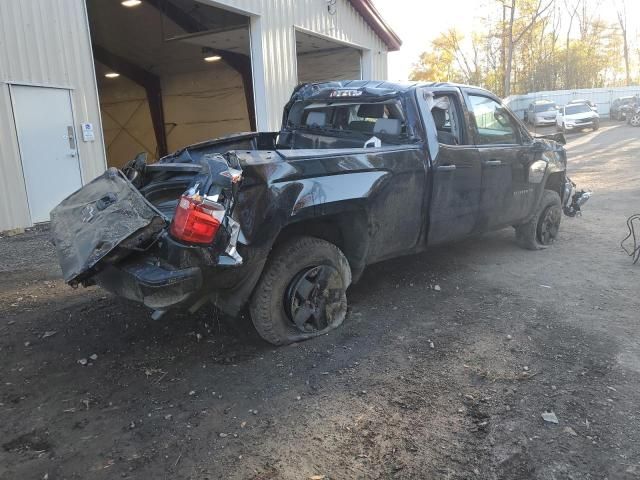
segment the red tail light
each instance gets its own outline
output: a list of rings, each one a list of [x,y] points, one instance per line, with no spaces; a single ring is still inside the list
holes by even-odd
[[[192,243],[207,244],[211,243],[215,237],[225,213],[224,206],[213,202],[203,201],[201,197],[188,197],[183,195],[175,211],[173,219],[170,226],[170,232],[173,237],[179,240]]]

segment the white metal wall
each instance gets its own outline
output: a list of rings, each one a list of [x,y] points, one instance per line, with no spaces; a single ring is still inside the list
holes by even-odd
[[[94,143],[78,142],[83,182],[89,181],[105,169],[105,156],[89,33],[84,0],[0,0],[0,230],[31,225],[9,94],[9,83],[16,83],[67,88],[71,89],[76,128],[83,122],[93,123],[96,136]],[[326,0],[198,0],[250,16],[251,26],[251,45],[258,130],[278,130],[281,119],[281,111],[297,82],[295,29],[312,34],[324,36],[362,50],[362,78],[367,79],[387,79],[387,47],[347,0],[337,0],[334,14],[329,13]]]
[[[611,103],[614,99],[627,96],[640,95],[640,87],[634,87],[599,88],[570,90],[548,91],[535,92],[523,95],[514,95],[505,99],[505,103],[521,118],[524,118],[524,111],[528,109],[529,104],[537,100],[549,100],[554,102],[558,105],[564,105],[574,99],[584,99],[592,101],[597,105],[599,114],[604,117],[608,117]]]
[[[226,8],[251,16],[251,44],[254,77],[258,130],[277,130],[281,122],[282,109],[297,82],[295,28],[307,33],[325,36],[363,50],[362,67],[362,79],[387,79],[387,47],[347,0],[340,0],[336,2],[334,15],[329,13],[326,0],[199,0],[222,8]]]
[[[84,0],[0,0],[0,230],[31,226],[26,193],[9,93],[9,84],[14,83],[67,88],[71,89],[76,131],[80,131],[80,122],[94,123],[95,141],[86,143],[78,138],[79,155],[84,182],[88,182],[105,169],[104,152],[89,33],[87,23]]]

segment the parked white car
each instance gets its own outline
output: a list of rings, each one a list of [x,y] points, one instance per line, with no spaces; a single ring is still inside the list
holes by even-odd
[[[598,112],[598,108],[596,104],[590,100],[586,99],[574,99],[567,103],[569,104],[566,105],[583,104],[587,104],[594,112]]]
[[[588,104],[584,103],[578,104],[569,104],[559,108],[556,117],[556,125],[558,129],[566,133],[566,132],[584,128],[591,128],[596,131],[599,127],[600,117],[598,113],[593,111]]]

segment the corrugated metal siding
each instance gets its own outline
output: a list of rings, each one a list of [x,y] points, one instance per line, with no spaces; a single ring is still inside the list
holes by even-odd
[[[89,34],[83,0],[1,0],[0,5],[0,154],[1,184],[0,197],[0,230],[30,225],[25,189],[9,95],[8,83],[16,83],[68,88],[72,89],[72,103],[77,131],[80,131],[80,122],[93,122],[96,136],[95,141],[86,143],[78,138],[78,145],[83,181],[87,182],[104,171],[105,161]]]
[[[592,101],[597,105],[599,114],[605,117],[609,116],[609,111],[612,101],[617,98],[627,96],[640,95],[640,87],[597,88],[569,90],[549,91],[545,91],[530,93],[523,95],[514,95],[507,98],[505,102],[520,118],[524,118],[524,111],[528,109],[529,104],[537,100],[549,100],[554,102],[558,105],[564,105],[574,99],[584,99]]]
[[[336,12],[332,15],[328,12],[326,0],[198,0],[206,3],[261,17],[258,23],[255,16],[252,20],[252,28],[256,28],[259,23],[264,67],[263,79],[265,90],[268,94],[264,100],[266,104],[267,120],[258,118],[261,128],[278,129],[281,121],[282,110],[297,82],[295,39],[295,27],[333,38],[339,41],[358,46],[367,51],[363,56],[363,79],[387,79],[386,46],[367,24],[362,16],[356,12],[347,0],[338,0],[336,4]],[[252,48],[255,63],[256,48]]]

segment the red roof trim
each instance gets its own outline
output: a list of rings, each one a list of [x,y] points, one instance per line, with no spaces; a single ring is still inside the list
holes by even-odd
[[[390,51],[396,51],[400,49],[402,42],[398,36],[384,20],[373,4],[371,0],[349,0],[351,4],[359,14],[363,17],[366,22],[383,41],[387,46]]]

